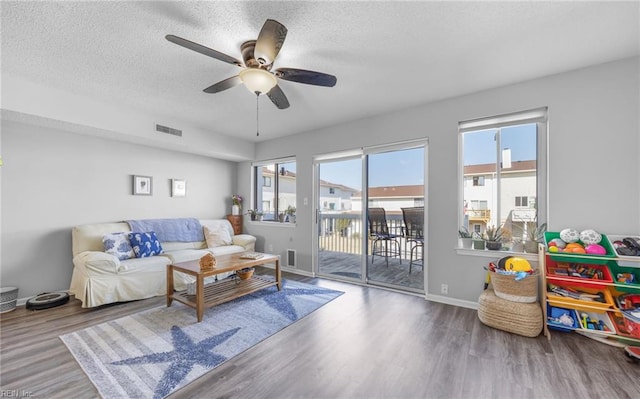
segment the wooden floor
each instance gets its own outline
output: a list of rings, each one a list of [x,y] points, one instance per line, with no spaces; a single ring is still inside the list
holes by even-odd
[[[170,398],[557,398],[640,398],[640,365],[629,363],[621,350],[571,333],[554,333],[550,342],[544,337],[526,338],[489,328],[480,323],[474,310],[429,302],[417,296],[332,281],[285,274],[287,278],[345,291],[343,295],[306,317],[228,361],[174,394]],[[23,307],[2,315],[0,326],[1,396],[18,396],[12,390],[24,391],[38,398],[97,398],[97,391],[58,337],[62,334],[164,304],[164,296],[150,299],[89,309],[80,308],[79,301],[73,300],[64,306],[40,311],[27,311]]]

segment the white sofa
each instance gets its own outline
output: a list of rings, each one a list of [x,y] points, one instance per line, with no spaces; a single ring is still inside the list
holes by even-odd
[[[232,226],[227,219],[214,219],[212,220],[200,220],[200,224],[212,231],[226,228],[232,240],[232,244],[208,248],[206,241],[188,242],[161,242],[164,251],[162,255],[122,260],[104,251],[103,238],[105,234],[131,231],[128,223],[122,222],[80,225],[72,228],[72,248],[74,269],[69,291],[82,302],[82,308],[94,307],[110,303],[142,299],[166,294],[166,270],[168,264],[199,259],[209,252],[215,256],[248,251],[255,251],[255,237],[247,234],[234,235]],[[177,272],[173,275],[176,290],[183,290],[194,281],[193,277]],[[227,275],[218,275],[221,279]]]

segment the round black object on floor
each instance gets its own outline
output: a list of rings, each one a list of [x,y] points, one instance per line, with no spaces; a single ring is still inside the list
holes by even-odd
[[[62,305],[69,301],[69,294],[65,292],[54,292],[50,293],[43,293],[36,296],[26,301],[26,309],[35,310],[39,310],[46,309]]]

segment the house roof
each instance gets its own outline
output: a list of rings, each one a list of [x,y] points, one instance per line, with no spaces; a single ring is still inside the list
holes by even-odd
[[[420,198],[424,196],[424,185],[403,185],[401,186],[392,186],[374,187],[370,187],[368,192],[369,198],[389,198],[393,197],[404,198]],[[357,195],[362,196],[362,191],[358,191]]]
[[[491,174],[496,172],[496,163],[489,163],[487,164],[468,165],[464,166],[464,175],[480,175]],[[526,161],[512,161],[511,168],[502,168],[501,173],[519,172],[532,171],[536,170],[536,160],[528,160]]]

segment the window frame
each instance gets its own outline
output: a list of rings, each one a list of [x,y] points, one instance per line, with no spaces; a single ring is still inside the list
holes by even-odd
[[[295,196],[295,201],[297,205],[297,161],[295,156],[252,162],[251,166],[252,170],[252,209],[257,209],[264,213],[264,204],[273,202],[274,215],[274,219],[263,219],[262,222],[270,223],[275,222],[279,223],[278,215],[279,211],[281,198],[280,193],[280,172],[282,164],[293,163],[296,165]],[[265,176],[259,176],[259,169],[266,166],[274,166],[274,172],[273,177],[269,176],[270,184],[269,186],[264,185],[265,181]],[[259,193],[262,192],[263,187],[269,187],[273,189],[273,198],[266,199],[264,198],[259,198]]]
[[[537,131],[536,142],[536,191],[535,202],[537,209],[537,222],[538,226],[544,223],[548,223],[548,132],[548,106],[506,114],[463,121],[458,124],[458,215],[458,222],[457,229],[464,224],[464,184],[465,180],[464,171],[464,133],[482,130],[495,129],[519,125],[535,123]],[[474,255],[495,256],[492,251],[462,250],[458,248],[459,253]],[[500,161],[499,141],[497,141],[497,165]],[[532,198],[527,198],[529,204]],[[499,177],[499,170],[497,176]]]

